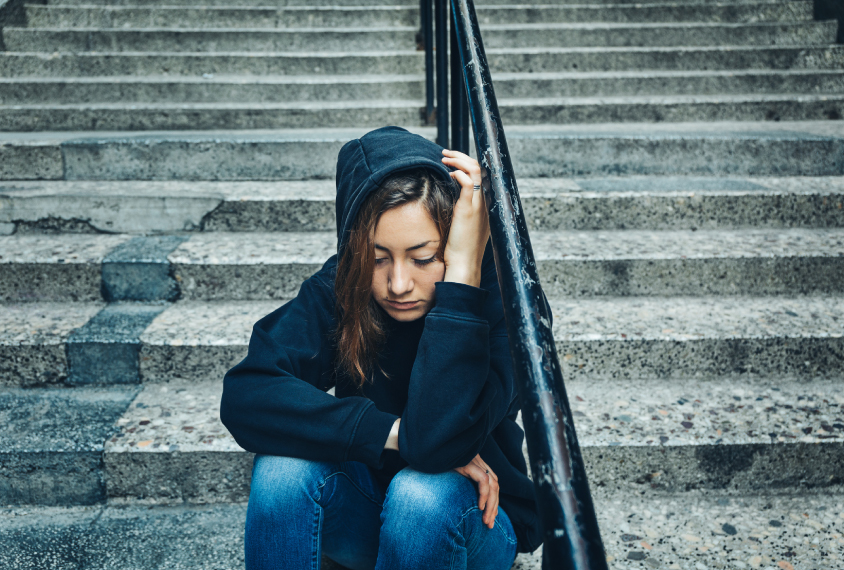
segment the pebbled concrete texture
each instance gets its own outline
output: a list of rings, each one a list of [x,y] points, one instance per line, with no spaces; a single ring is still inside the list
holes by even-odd
[[[416,48],[415,35],[419,27],[368,27],[356,28],[349,26],[342,28],[296,28],[290,27],[270,30],[257,28],[243,30],[231,29],[138,29],[102,29],[94,27],[85,29],[29,28],[5,28],[3,34],[8,51],[27,52],[50,51],[89,51],[98,52],[121,51],[137,52],[142,51],[226,52],[237,51],[277,52],[292,51],[338,51],[411,50]],[[802,27],[790,34],[802,38],[804,43],[819,43],[806,40],[815,37],[823,37],[824,33]],[[836,32],[832,29],[832,40]]]
[[[99,303],[28,303],[3,305],[0,311],[0,386],[36,386],[63,382],[69,374],[65,344],[72,331],[82,326],[98,313],[103,305]]]
[[[295,295],[302,281],[317,271],[328,258],[336,252],[336,237],[320,232],[287,232],[278,234],[216,233],[197,234],[174,251],[168,258],[173,268],[173,272],[180,285],[182,298],[215,300],[228,299],[279,299]],[[280,261],[285,264],[285,271],[279,272],[277,268]]]
[[[221,380],[228,369],[245,357],[252,326],[261,318],[282,305],[284,301],[214,302],[181,301],[168,308],[154,319],[140,337],[142,343],[140,365],[141,378],[144,383],[167,382],[178,379],[191,380]]]
[[[424,54],[411,50],[380,52],[314,53],[281,52],[277,53],[261,53],[237,52],[208,54],[198,53],[156,52],[125,53],[117,52],[95,53],[73,53],[7,52],[0,55],[0,77],[61,77],[163,75],[174,77],[186,76],[201,77],[205,75],[244,75],[248,76],[281,75],[301,76],[308,74],[333,76],[340,75],[355,75],[424,73]]]
[[[382,27],[369,26],[362,28],[317,28],[247,29],[153,29],[45,28],[4,28],[3,37],[7,51],[22,52],[55,51],[92,52],[127,51],[133,52],[146,51],[222,52],[231,51],[361,51],[415,49],[416,27]],[[539,45],[553,47],[667,46],[756,45],[805,45],[834,43],[837,29],[836,21],[733,24],[694,23],[578,24],[499,24],[482,26],[485,47],[492,48],[533,47]]]
[[[183,384],[175,383],[149,385],[138,395],[117,423],[121,430],[106,442],[104,458],[106,469],[108,497],[118,499],[139,499],[151,501],[223,502],[242,500],[248,495],[252,458],[237,445],[219,420],[219,404],[222,388],[221,378],[198,383]]]
[[[391,124],[424,126],[421,100],[316,103],[309,102],[269,103],[138,103],[22,105],[0,106],[0,131],[81,130],[170,130],[280,128],[376,127]],[[713,95],[709,96],[544,98],[502,100],[500,106],[501,118],[510,124],[536,125],[599,123],[705,121],[809,121],[835,120],[844,117],[844,95],[827,94],[795,95]]]
[[[842,497],[834,494],[805,494],[792,497],[749,496],[735,499],[700,493],[666,497],[632,494],[624,496],[597,493],[596,504],[603,539],[611,568],[623,570],[638,568],[697,569],[697,564],[704,568],[783,568],[782,561],[797,568],[833,568],[844,556],[841,528]],[[246,504],[222,505],[141,506],[6,508],[1,511],[0,563],[18,570],[33,570],[49,563],[51,568],[104,567],[129,570],[140,567],[156,570],[168,568],[231,570],[243,567],[242,531],[245,520]],[[540,570],[541,550],[533,554],[519,555],[512,570]],[[324,559],[321,566],[330,570],[342,569]]]
[[[771,376],[807,378],[837,377],[842,369],[842,309],[837,298],[819,297],[775,298],[765,297],[680,297],[676,298],[611,298],[551,300],[558,354],[565,378],[590,378],[611,381],[645,378],[705,378],[718,376],[736,378],[763,378]]]
[[[16,233],[70,233],[78,232],[131,233],[190,231],[199,228],[205,215],[220,205],[225,189],[218,186],[192,186],[188,184],[170,183],[149,184],[130,181],[122,184],[82,181],[70,182],[14,182],[0,183],[0,222],[14,224]]]
[[[312,101],[365,100],[391,99],[396,100],[422,99],[424,92],[424,75],[346,75],[262,76],[206,74],[198,77],[145,76],[87,77],[48,77],[0,78],[0,101],[4,104],[22,103],[27,104],[63,101],[90,102],[136,101],[140,102],[177,101],[202,103],[234,101],[245,102],[271,102],[302,100]],[[800,85],[807,85],[805,77]]]
[[[0,276],[0,299],[5,302],[26,301],[49,301],[58,300],[89,301],[101,299],[101,262],[109,251],[127,240],[127,236],[97,236],[75,235],[64,236],[60,239],[50,239],[45,236],[8,236],[0,238],[0,264],[5,267]]]
[[[170,235],[149,237],[139,236],[121,244],[114,249],[104,258],[102,267],[103,295],[107,301],[172,301],[177,299],[179,295],[178,284],[171,274],[171,269],[167,256],[189,237],[185,236]]]
[[[844,391],[837,380],[807,383],[778,380],[735,385],[731,380],[711,379],[705,382],[642,380],[614,388],[613,398],[607,399],[605,386],[586,379],[566,383],[592,487],[618,490],[651,489],[669,492],[711,488],[726,493],[768,492],[775,493],[817,488],[841,489],[842,445],[844,441]],[[247,499],[252,456],[238,446],[218,419],[222,381],[214,380],[147,385],[117,422],[121,430],[104,445],[108,497],[163,502],[227,502]]]
[[[103,443],[115,430],[114,423],[121,415],[137,392],[135,388],[20,389],[9,388],[0,393],[0,417],[3,427],[0,433],[0,501],[4,504],[39,504],[50,505],[93,504],[105,500],[105,483],[102,460]]]
[[[67,352],[69,364],[69,373],[68,382],[72,384],[133,384],[139,382],[139,356],[140,344],[139,337],[156,316],[167,307],[157,304],[111,303],[85,324],[71,333],[67,340]]]
[[[330,180],[307,181],[244,182],[126,181],[99,182],[79,181],[33,182],[23,181],[0,183],[0,221],[9,223],[13,234],[114,232],[135,234],[185,231],[232,232],[334,231],[334,182]],[[844,227],[844,177],[795,177],[773,178],[717,177],[635,177],[579,178],[519,178],[518,185],[530,230],[604,230],[643,229],[666,230],[732,228]]]
[[[658,175],[731,176],[840,176],[844,171],[844,121],[797,121],[791,122],[628,123],[593,124],[587,129],[580,125],[514,126],[507,131],[515,169],[520,177]],[[7,141],[24,153],[31,144],[41,141],[61,149],[63,178],[70,180],[265,180],[317,178],[333,178],[337,153],[344,142],[365,133],[366,129],[318,129],[310,130],[287,130],[245,131],[113,133],[7,133],[0,136],[0,142]],[[414,132],[433,138],[432,128],[412,128]],[[35,176],[24,172],[15,178]],[[557,159],[566,155],[565,163]]]
[[[49,105],[0,107],[0,131],[23,132],[49,129],[78,131],[82,130],[129,131],[158,130],[237,129],[273,129],[366,127],[375,128],[388,124],[423,126],[424,102],[413,100],[409,101],[336,102],[322,103],[301,102],[247,104],[233,103],[198,104],[175,104],[165,103],[149,104]],[[792,111],[802,119],[811,120],[818,113]],[[835,109],[835,102],[827,102],[823,108]]]
[[[209,7],[202,9],[182,7],[157,7],[153,9],[140,7],[28,6],[26,10],[27,24],[36,27],[167,27],[176,22],[185,27],[279,27],[365,25],[412,26],[418,22],[418,8],[390,6],[356,7],[241,7],[237,8]],[[732,5],[672,3],[661,5],[619,5],[608,7],[598,5],[556,6],[477,6],[477,14],[480,24],[505,23],[582,22],[633,22],[674,21],[739,22],[808,20],[812,19],[812,2],[804,0],[795,0],[787,3],[761,2],[754,5],[742,2]]]

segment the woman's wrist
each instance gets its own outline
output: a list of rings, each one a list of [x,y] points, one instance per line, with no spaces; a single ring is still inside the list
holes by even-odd
[[[400,417],[393,424],[386,442],[384,448],[385,449],[395,450],[397,451],[399,450],[398,441],[400,421]]]

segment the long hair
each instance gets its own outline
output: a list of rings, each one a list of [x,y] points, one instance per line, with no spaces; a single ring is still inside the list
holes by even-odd
[[[442,260],[452,218],[454,195],[449,188],[456,183],[439,179],[429,170],[422,168],[395,174],[387,178],[380,186],[362,205],[338,262],[335,287],[337,319],[336,340],[338,370],[344,371],[361,388],[367,381],[377,360],[378,352],[386,337],[379,309],[372,295],[372,284],[375,265],[374,233],[380,216],[387,211],[409,203],[420,202],[437,227],[441,238],[436,258]]]

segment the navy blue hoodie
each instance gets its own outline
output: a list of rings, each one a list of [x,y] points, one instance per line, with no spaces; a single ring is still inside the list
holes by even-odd
[[[371,382],[361,389],[335,366],[335,298],[336,254],[302,285],[296,298],[254,324],[247,357],[225,375],[220,418],[241,447],[250,452],[331,462],[358,461],[368,465],[384,486],[405,465],[432,474],[467,465],[478,453],[499,477],[501,506],[511,519],[522,551],[532,551],[543,541],[533,491],[522,452],[523,432],[515,421],[519,405],[513,374],[501,299],[491,249],[486,247],[480,288],[449,282],[436,283],[435,305],[425,317],[409,323],[395,321],[382,311],[387,337]],[[388,175],[425,166],[450,184],[449,169],[442,164],[442,147],[397,127],[384,127],[346,144],[338,156],[336,205],[338,236],[338,251],[342,251],[362,203]],[[399,452],[383,449],[393,424],[400,416]],[[334,385],[336,397],[326,393]]]

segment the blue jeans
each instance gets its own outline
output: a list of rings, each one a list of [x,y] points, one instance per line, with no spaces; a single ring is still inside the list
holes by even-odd
[[[352,570],[451,569],[508,570],[514,562],[517,546],[514,532],[507,514],[500,507],[493,530],[485,526],[478,505],[478,495],[473,482],[453,471],[439,474],[425,474],[406,467],[394,477],[385,491],[366,466],[358,462],[326,463],[258,454],[255,458],[245,529],[246,570],[319,570],[321,553]]]

